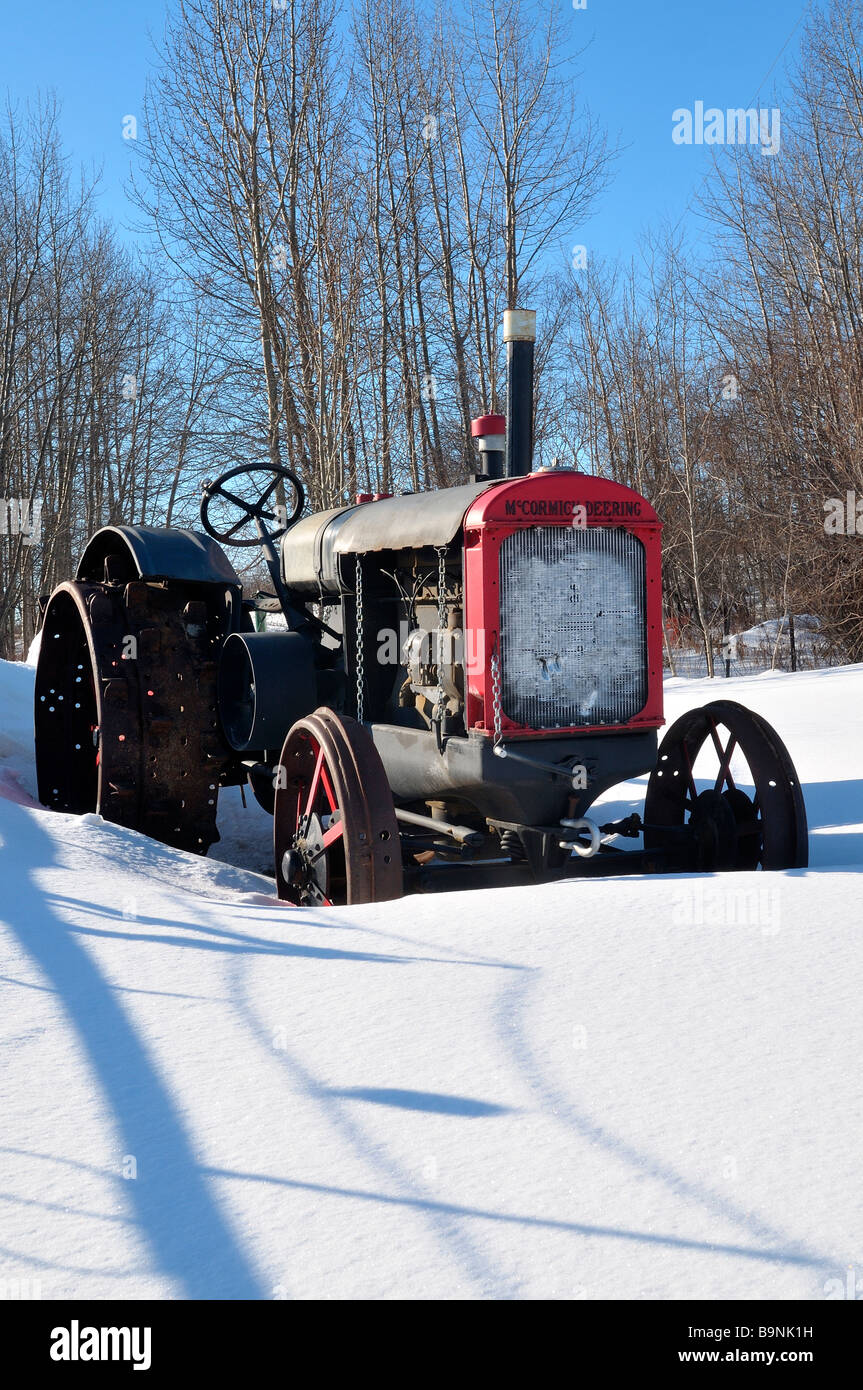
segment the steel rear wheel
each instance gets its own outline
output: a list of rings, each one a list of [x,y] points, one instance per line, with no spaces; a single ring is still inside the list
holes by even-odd
[[[781,738],[764,718],[734,701],[720,700],[684,714],[671,726],[660,744],[656,766],[650,777],[644,806],[644,849],[665,851],[673,870],[778,870],[808,866],[808,832],[804,800],[794,765]],[[679,830],[688,826],[691,835],[680,837]]]
[[[78,814],[97,812],[107,820],[176,847],[202,854],[217,840],[216,817],[220,773],[230,754],[219,730],[216,706],[216,637],[208,632],[207,605],[181,586],[133,582],[123,585],[75,581],[59,585],[46,606],[35,684],[35,748],[39,799],[47,808]]]
[[[274,858],[279,898],[302,906],[327,906],[385,901],[400,897],[403,890],[401,852],[393,799],[380,757],[368,732],[355,720],[323,708],[295,723],[286,737],[277,771],[274,816]]]

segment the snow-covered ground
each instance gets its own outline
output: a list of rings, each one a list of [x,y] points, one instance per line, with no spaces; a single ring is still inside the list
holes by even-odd
[[[35,809],[30,726],[33,669],[0,662],[0,1114],[0,1291],[54,1298],[823,1298],[828,1281],[863,1273],[859,1032],[863,941],[863,667],[737,680],[732,695],[766,714],[787,741],[806,787],[812,834],[811,870],[781,874],[588,881],[423,898],[322,913],[277,904],[270,879],[221,860],[199,861],[87,816],[77,820]],[[269,860],[269,821],[252,803],[245,818],[235,798],[227,803],[224,857]],[[729,691],[720,681],[667,683],[668,717]],[[639,808],[643,789],[633,783],[606,798],[611,807]]]

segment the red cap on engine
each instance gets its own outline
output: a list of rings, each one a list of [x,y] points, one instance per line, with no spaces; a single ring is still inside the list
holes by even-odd
[[[490,414],[471,420],[471,435],[475,438],[499,435],[504,436],[506,432],[506,417],[498,414]]]

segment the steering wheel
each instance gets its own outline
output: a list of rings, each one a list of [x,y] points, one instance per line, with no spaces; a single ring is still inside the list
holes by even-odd
[[[305,502],[304,490],[298,477],[288,469],[265,464],[242,465],[226,472],[213,481],[205,481],[202,488],[201,523],[207,533],[222,544],[239,547],[250,547],[278,539],[299,517]],[[260,491],[255,501],[247,501],[225,486],[238,476],[263,474]],[[271,499],[280,483],[285,484],[285,503],[283,515]],[[209,520],[211,506],[221,507],[224,517],[216,512],[221,530]],[[241,533],[250,524],[254,525],[255,535],[250,537]],[[266,522],[276,522],[276,528],[271,530],[266,527]],[[237,512],[240,519],[232,520]]]

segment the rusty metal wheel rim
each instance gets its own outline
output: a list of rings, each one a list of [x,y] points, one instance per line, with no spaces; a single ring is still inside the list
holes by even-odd
[[[322,708],[294,725],[286,738],[277,770],[274,815],[274,861],[279,898],[305,906],[328,906],[390,900],[402,893],[401,851],[392,797],[380,758],[367,731],[353,719]]]
[[[685,713],[669,728],[659,747],[657,764],[649,779],[644,811],[644,849],[670,851],[673,869],[725,868],[770,870],[805,867],[808,863],[808,834],[805,806],[797,774],[786,747],[774,729],[759,715],[734,701],[721,700]],[[699,861],[697,847],[663,835],[663,830],[688,825],[701,796],[696,785],[705,778],[697,763],[704,750],[710,750],[719,767],[712,775],[712,790],[722,797],[735,818],[737,847],[734,863],[705,864]],[[748,775],[740,776],[741,764],[746,764]],[[753,792],[744,791],[741,782]]]

